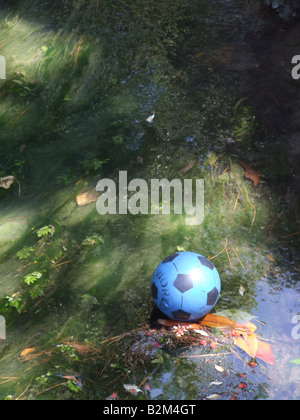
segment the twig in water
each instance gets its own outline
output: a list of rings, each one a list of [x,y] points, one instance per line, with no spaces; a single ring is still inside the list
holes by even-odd
[[[216,258],[222,254],[222,253],[226,251],[227,245],[227,241],[226,244],[223,250],[216,255],[212,257],[209,257],[209,259],[210,261]]]
[[[238,201],[240,197],[240,193],[238,193],[236,200],[235,205],[233,209],[233,210],[237,210],[236,209],[238,202]]]
[[[256,218],[257,211],[255,207],[254,208],[254,214],[253,219],[251,224],[250,233],[251,231],[253,226]]]
[[[238,254],[230,242],[230,245],[238,260],[243,268],[244,270],[245,268],[245,267],[242,262],[239,256],[238,255]]]
[[[230,352],[226,352],[224,353],[217,353],[211,354],[195,355],[182,355],[178,357],[180,358],[195,358],[212,357],[226,355],[228,355],[232,353]]]

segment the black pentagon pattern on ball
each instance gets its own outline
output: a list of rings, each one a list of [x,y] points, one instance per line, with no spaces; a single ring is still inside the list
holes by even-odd
[[[157,299],[158,295],[158,289],[155,283],[152,283],[151,287],[152,295],[154,299]]]
[[[214,289],[210,291],[207,295],[207,305],[209,306],[214,306],[218,298],[219,294],[219,292],[217,288],[215,287]]]
[[[180,255],[177,253],[174,254],[166,258],[162,261],[162,264],[165,264],[171,262],[174,262],[172,261]]]
[[[188,320],[190,318],[191,314],[186,312],[182,310],[178,310],[173,312],[172,313],[172,314],[174,318],[174,319],[181,320]]]
[[[198,256],[198,258],[202,265],[207,267],[208,268],[212,270],[214,270],[214,265],[206,258],[202,256]]]
[[[174,282],[174,287],[178,289],[181,293],[184,293],[193,288],[193,281],[190,275],[186,274],[179,274]]]

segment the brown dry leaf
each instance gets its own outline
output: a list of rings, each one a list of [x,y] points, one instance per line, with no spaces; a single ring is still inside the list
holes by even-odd
[[[23,357],[35,351],[36,348],[34,347],[32,348],[28,348],[23,350],[20,354],[21,357]]]
[[[84,355],[95,351],[96,350],[87,345],[82,345],[74,343],[71,343],[72,347],[81,355]]]
[[[94,202],[96,202],[99,197],[99,193],[94,190],[92,191],[86,192],[81,194],[76,197],[76,201],[78,206],[81,207],[85,206]]]
[[[268,257],[269,261],[274,262],[275,260],[275,259],[272,254],[267,254],[267,259]]]
[[[249,179],[253,182],[255,188],[256,187],[257,187],[260,181],[260,174],[255,170],[243,161],[239,160],[238,162],[245,170],[245,177]]]
[[[76,384],[81,386],[81,381],[79,380],[74,376],[69,376],[65,375],[67,376],[62,376],[63,378],[76,383]]]
[[[15,177],[13,176],[6,176],[8,177],[0,178],[0,187],[5,189],[9,189],[14,182],[15,181]]]

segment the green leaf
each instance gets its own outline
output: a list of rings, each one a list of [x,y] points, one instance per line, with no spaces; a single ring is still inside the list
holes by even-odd
[[[112,139],[114,143],[114,144],[119,145],[123,144],[124,140],[122,136],[118,135],[116,137],[115,135]]]
[[[300,365],[300,359],[295,359],[297,360],[290,361],[290,363],[298,365]]]
[[[74,382],[75,381],[68,380],[67,385],[70,390],[75,393],[78,393],[80,390],[80,386]]]
[[[39,238],[44,237],[49,235],[53,236],[55,232],[55,230],[54,226],[44,226],[44,227],[40,229],[37,231],[37,235]]]
[[[42,277],[42,274],[39,272],[34,272],[28,275],[24,278],[24,282],[28,285],[34,284],[34,283]]]
[[[24,247],[26,248],[24,248],[15,255],[21,260],[24,260],[30,257],[31,253],[35,251],[34,248]]]

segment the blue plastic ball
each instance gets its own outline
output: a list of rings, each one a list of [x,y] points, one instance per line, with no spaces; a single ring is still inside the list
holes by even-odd
[[[200,319],[211,311],[214,307],[219,299],[221,288],[221,284],[220,277],[216,268],[209,260],[202,255],[190,252],[178,252],[168,257],[161,262],[154,272],[151,284],[151,289],[153,298],[156,305],[165,315],[174,320],[185,321],[194,321]]]

